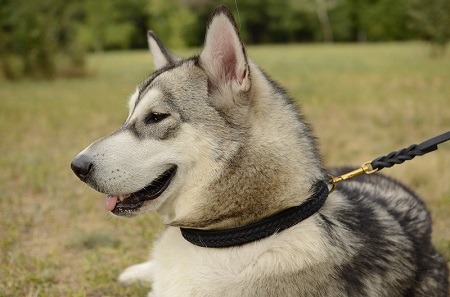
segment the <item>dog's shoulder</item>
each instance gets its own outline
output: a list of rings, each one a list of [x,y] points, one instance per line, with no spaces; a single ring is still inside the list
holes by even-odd
[[[422,199],[409,188],[400,182],[392,178],[379,173],[369,175],[360,175],[337,185],[337,192],[344,196],[344,200],[352,206],[350,208],[359,213],[363,213],[366,218],[390,217],[399,223],[402,228],[408,235],[413,236],[420,240],[424,240],[431,235],[431,218]],[[332,176],[337,176],[343,174],[355,169],[350,167],[342,167],[328,170]]]

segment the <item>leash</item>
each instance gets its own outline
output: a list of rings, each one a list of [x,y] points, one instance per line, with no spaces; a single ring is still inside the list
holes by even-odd
[[[362,174],[372,174],[384,168],[388,168],[412,159],[417,156],[421,156],[438,149],[438,145],[449,140],[450,140],[450,131],[444,133],[423,142],[418,145],[414,144],[401,150],[392,152],[388,155],[379,157],[371,161],[366,162],[361,165],[361,167],[355,170],[337,177],[329,175],[330,179],[329,183],[333,184],[330,190],[330,194],[334,191],[338,182],[344,181]]]

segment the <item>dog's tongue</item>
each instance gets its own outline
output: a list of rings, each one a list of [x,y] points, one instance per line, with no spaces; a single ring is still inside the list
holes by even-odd
[[[106,198],[104,205],[105,209],[108,211],[112,211],[115,207],[117,203],[118,197],[117,195],[107,195]]]

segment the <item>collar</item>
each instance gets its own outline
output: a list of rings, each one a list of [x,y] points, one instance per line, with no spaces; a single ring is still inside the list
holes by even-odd
[[[244,226],[233,228],[217,230],[206,230],[187,228],[180,228],[182,236],[188,241],[193,244],[201,247],[218,248],[238,246],[265,238],[279,232],[291,227],[306,219],[318,211],[323,205],[328,197],[329,191],[326,182],[322,181],[318,181],[311,189],[312,195],[305,201],[301,204],[284,210],[276,214],[259,221]]]

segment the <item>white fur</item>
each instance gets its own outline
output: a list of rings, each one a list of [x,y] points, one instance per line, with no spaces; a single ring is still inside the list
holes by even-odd
[[[221,296],[225,297],[246,296],[252,296],[256,288],[261,286],[262,279],[281,276],[316,265],[320,265],[326,259],[335,258],[334,263],[325,263],[328,265],[339,264],[344,257],[339,251],[329,247],[326,237],[318,227],[312,217],[302,222],[302,227],[293,227],[271,237],[239,247],[222,249],[214,249],[195,246],[188,242],[182,237],[178,228],[169,227],[155,244],[152,261],[141,264],[145,267],[152,267],[153,272],[141,270],[144,274],[150,273],[154,279],[153,294],[159,297],[188,296]],[[135,274],[134,281],[139,281],[147,276]],[[128,269],[120,275],[119,280],[129,276]],[[134,279],[128,278],[128,282]]]
[[[153,62],[156,69],[159,69],[169,64],[169,63],[179,61],[180,59],[174,55],[169,51],[166,48],[166,53],[168,56],[167,58],[159,46],[152,31],[148,31],[148,43],[151,54],[153,58]],[[169,58],[170,60],[167,59]]]

